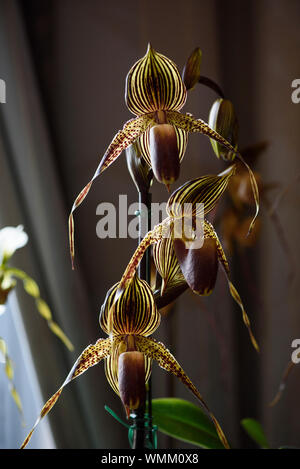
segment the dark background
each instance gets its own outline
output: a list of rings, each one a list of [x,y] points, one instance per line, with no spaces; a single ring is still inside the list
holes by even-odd
[[[127,194],[129,203],[138,198],[128,172],[124,153],[94,185],[84,203],[75,213],[76,245],[76,271],[72,272],[69,263],[67,237],[67,217],[75,197],[90,178],[113,136],[131,116],[124,102],[125,77],[132,64],[145,54],[148,41],[157,50],[175,61],[181,71],[188,56],[197,45],[203,51],[203,73],[218,82],[234,104],[239,119],[241,147],[265,140],[270,144],[256,166],[265,183],[278,182],[281,188],[292,185],[277,210],[296,268],[292,284],[288,277],[290,262],[265,207],[260,210],[262,227],[258,243],[242,255],[229,258],[235,280],[262,348],[259,357],[252,349],[239,312],[229,294],[224,276],[220,272],[215,290],[209,298],[202,300],[187,292],[179,300],[170,317],[164,320],[157,334],[171,350],[199,389],[236,447],[252,447],[238,422],[245,417],[257,418],[262,424],[273,447],[285,444],[300,446],[300,412],[298,402],[300,370],[296,368],[291,375],[283,398],[274,409],[268,405],[276,391],[283,371],[290,358],[292,339],[300,337],[299,292],[299,187],[296,176],[300,173],[299,154],[300,141],[299,124],[300,105],[291,102],[291,82],[299,76],[300,33],[299,28],[300,2],[296,0],[239,1],[235,0],[136,1],[64,0],[26,0],[15,2],[0,0],[3,30],[7,39],[5,53],[1,58],[1,75],[13,89],[15,106],[12,110],[3,107],[2,122],[6,137],[7,171],[12,179],[14,196],[32,240],[33,271],[44,283],[44,295],[75,342],[76,350],[71,357],[48,342],[48,332],[26,321],[45,399],[56,390],[82,348],[103,335],[98,325],[98,313],[108,288],[120,278],[136,245],[135,239],[100,239],[96,238],[96,207],[102,201],[118,203],[118,194]],[[121,403],[111,390],[100,365],[69,386],[50,418],[57,447],[127,447],[126,432],[103,410],[104,402],[122,415]],[[214,156],[208,138],[192,134],[182,165],[178,185],[197,175],[220,171],[226,166]],[[153,371],[154,397],[174,395],[196,401],[184,388],[156,366]],[[205,120],[216,97],[214,92],[200,86],[191,92],[184,109]],[[13,133],[14,112],[19,113],[18,108],[25,114],[19,125],[32,137],[15,146],[14,139],[21,139],[19,130]],[[155,181],[152,191],[154,201],[167,200],[167,191]],[[160,436],[159,447],[185,446]],[[16,224],[15,217],[3,209],[3,219]],[[5,60],[12,62],[10,67],[4,67]],[[270,193],[271,203],[277,191]]]

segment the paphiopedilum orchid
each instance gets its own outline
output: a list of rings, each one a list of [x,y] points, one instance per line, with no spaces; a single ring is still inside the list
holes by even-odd
[[[178,178],[181,161],[184,155],[187,143],[188,132],[198,132],[208,136],[227,148],[233,158],[238,152],[226,139],[202,120],[194,118],[191,114],[184,114],[180,112],[186,101],[186,88],[175,64],[169,59],[156,51],[149,45],[146,55],[135,63],[127,75],[125,91],[125,101],[128,108],[136,117],[128,121],[116,135],[107,149],[92,178],[75,199],[69,218],[69,236],[72,264],[74,268],[74,223],[73,212],[83,201],[87,195],[95,179],[116,160],[123,150],[136,141],[139,146],[142,156],[151,168],[157,180],[169,186]],[[258,212],[258,193],[255,178],[251,176],[251,182]]]
[[[239,295],[230,278],[228,261],[213,225],[204,218],[203,225],[203,243],[201,247],[193,246],[197,239],[189,239],[188,245],[184,236],[178,236],[176,232],[176,225],[182,217],[199,217],[197,204],[201,203],[204,217],[213,209],[227,186],[230,179],[235,171],[235,166],[232,166],[218,176],[204,176],[188,182],[176,190],[170,197],[167,203],[167,218],[148,232],[134,253],[121,280],[119,287],[120,292],[125,284],[135,273],[136,269],[146,250],[149,246],[153,245],[153,256],[156,268],[162,278],[162,297],[169,284],[175,295],[177,290],[184,291],[184,282],[196,293],[200,295],[209,295],[214,288],[219,264],[223,267],[228,283],[230,293],[241,309],[243,320],[248,330],[253,345],[257,351],[259,348],[251,330],[249,319]],[[186,216],[181,209],[185,204],[191,204],[193,208]]]
[[[63,384],[44,406],[33,428],[22,444],[23,449],[28,443],[34,430],[40,421],[53,407],[62,393],[64,387],[71,381],[79,376],[92,366],[97,364],[105,358],[105,371],[107,379],[115,392],[120,396],[126,411],[127,416],[145,403],[145,386],[150,376],[152,361],[156,360],[160,367],[174,375],[187,386],[200,402],[214,423],[220,439],[226,449],[230,447],[218,422],[205,403],[201,395],[172,354],[163,344],[150,337],[160,324],[160,314],[156,307],[152,291],[148,283],[134,274],[131,278],[127,278],[120,289],[120,283],[113,286],[108,292],[100,312],[100,324],[102,328],[109,336],[105,339],[101,338],[93,345],[89,345],[78,358]]]

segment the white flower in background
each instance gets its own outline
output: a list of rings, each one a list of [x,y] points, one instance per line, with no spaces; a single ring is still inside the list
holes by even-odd
[[[0,316],[5,312],[6,306],[5,304],[0,304]],[[0,361],[1,363],[1,359],[0,357]]]
[[[20,225],[16,227],[6,227],[0,230],[0,266],[4,260],[6,260],[12,256],[17,249],[21,248],[27,244],[28,240],[28,235],[23,231],[23,227],[24,226]]]

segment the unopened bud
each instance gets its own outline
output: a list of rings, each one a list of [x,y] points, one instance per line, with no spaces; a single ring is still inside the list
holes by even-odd
[[[217,99],[214,103],[210,111],[208,123],[211,128],[217,132],[223,137],[235,148],[237,148],[238,140],[238,122],[233,105],[230,100],[221,99]],[[236,154],[228,151],[224,146],[212,139],[210,139],[213,149],[217,157],[226,160],[232,160]]]
[[[197,47],[192,53],[189,57],[184,67],[183,73],[182,74],[182,78],[187,90],[192,89],[198,82],[201,74],[200,73],[202,54],[202,53],[199,47]]]
[[[126,156],[128,169],[138,191],[140,192],[144,192],[148,191],[151,185],[153,176],[152,171],[142,156],[140,149],[140,146],[138,140],[126,148]]]
[[[127,416],[128,418],[131,410],[135,410],[144,405],[146,397],[145,382],[145,361],[143,353],[136,351],[129,351],[121,354],[118,360],[118,380],[120,396],[126,411]]]
[[[178,179],[180,170],[179,149],[178,151],[177,137],[176,132],[173,126],[169,124],[157,124],[150,129],[149,138],[151,161],[153,172],[157,180],[167,185],[168,186]]]

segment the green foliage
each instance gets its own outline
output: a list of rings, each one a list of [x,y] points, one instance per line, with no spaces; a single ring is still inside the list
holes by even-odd
[[[270,446],[268,442],[261,424],[254,419],[250,418],[246,418],[241,421],[242,428],[243,427],[246,432],[250,437],[253,440],[263,449],[270,449]]]
[[[175,398],[161,398],[152,400],[152,405],[153,423],[158,426],[159,431],[181,441],[187,442],[206,449],[224,449],[213,424],[209,418],[202,409],[187,401]]]

